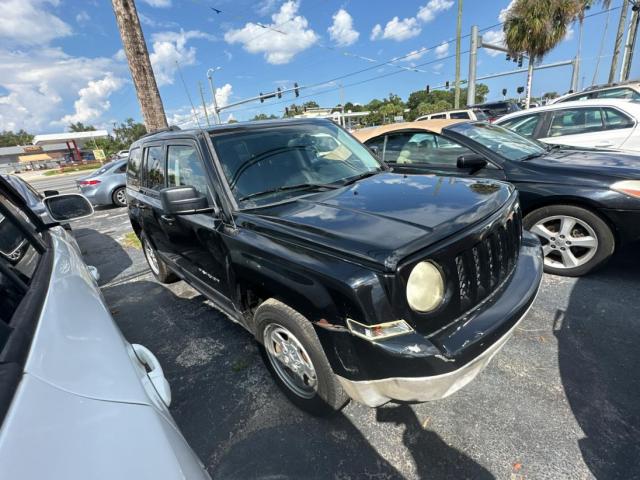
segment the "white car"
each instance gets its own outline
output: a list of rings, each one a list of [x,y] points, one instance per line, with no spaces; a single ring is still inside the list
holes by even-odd
[[[489,118],[487,114],[483,110],[474,108],[475,109],[468,109],[454,110],[443,112],[438,112],[418,117],[416,121],[424,120],[445,119],[477,120],[485,120]]]
[[[579,101],[595,99],[617,99],[640,100],[640,82],[636,81],[632,81],[623,83],[604,85],[598,85],[590,87],[580,92],[570,93],[554,99],[549,103],[553,104],[574,101]]]
[[[158,360],[146,347],[128,343],[113,320],[95,281],[97,273],[84,264],[75,240],[55,223],[46,225],[6,181],[0,177],[0,478],[25,480],[48,479],[82,480],[87,479],[190,479],[205,480],[209,478],[202,464],[184,439],[167,408],[171,400],[171,392]],[[51,219],[64,222],[93,213],[91,204],[78,193],[46,197],[43,202]]]
[[[558,103],[510,114],[498,119],[495,123],[512,130],[526,137],[535,139],[550,144],[566,145],[583,148],[593,148],[610,149],[640,152],[640,131],[637,126],[640,119],[640,102],[625,100],[584,100],[580,101]]]

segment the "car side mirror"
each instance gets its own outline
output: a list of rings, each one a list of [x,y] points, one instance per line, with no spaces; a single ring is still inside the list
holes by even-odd
[[[212,212],[216,210],[210,207],[207,197],[198,192],[193,186],[178,186],[166,188],[160,191],[160,198],[163,210],[168,215],[186,215],[200,213]]]
[[[49,197],[59,195],[59,191],[55,190],[44,190],[44,192],[43,192],[45,197]]]
[[[66,194],[52,195],[44,198],[43,203],[51,218],[56,222],[65,222],[90,216],[94,213],[93,207],[87,198],[80,194],[73,193],[71,194]]]
[[[462,155],[457,158],[457,168],[460,169],[470,170],[472,174],[473,173],[487,166],[488,162],[482,155],[471,153],[472,154]]]

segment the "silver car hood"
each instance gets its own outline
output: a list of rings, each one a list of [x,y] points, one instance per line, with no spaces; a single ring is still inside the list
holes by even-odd
[[[59,389],[92,399],[143,404],[153,403],[140,381],[147,375],[133,360],[131,347],[115,324],[99,290],[82,259],[75,243],[63,229],[51,229],[50,233],[53,245],[54,262],[48,291],[24,370],[26,374],[31,375]]]

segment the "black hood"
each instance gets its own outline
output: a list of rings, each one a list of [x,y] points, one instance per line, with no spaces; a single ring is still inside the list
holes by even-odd
[[[549,167],[553,167],[574,172],[582,171],[587,173],[627,179],[640,179],[640,155],[610,151],[584,150],[575,150],[569,149],[565,150],[552,151],[547,155],[525,162],[529,164],[538,165]]]
[[[385,172],[340,189],[308,195],[271,206],[256,209],[241,217],[263,233],[289,240],[313,245],[382,265],[386,269],[393,270],[402,258],[449,236],[489,216],[505,204],[515,190],[511,185],[493,180],[476,180],[430,175],[409,175]]]

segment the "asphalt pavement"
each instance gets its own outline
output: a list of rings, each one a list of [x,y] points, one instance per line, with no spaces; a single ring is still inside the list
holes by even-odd
[[[146,344],[161,361],[173,392],[171,411],[190,444],[204,462],[213,478],[287,478],[381,479],[394,478],[459,479],[463,478],[536,479],[640,479],[640,249],[634,244],[617,253],[607,267],[587,277],[575,279],[546,275],[537,301],[506,346],[473,383],[445,400],[415,405],[387,405],[373,410],[353,402],[332,419],[319,419],[308,416],[291,405],[276,387],[263,365],[251,336],[216,310],[200,295],[182,281],[168,286],[155,282],[139,249],[126,243],[126,234],[131,231],[126,208],[99,208],[93,217],[74,222],[73,228],[86,262],[99,268],[101,288],[114,318],[130,342]],[[58,177],[32,183],[38,189],[74,190],[71,177]]]

